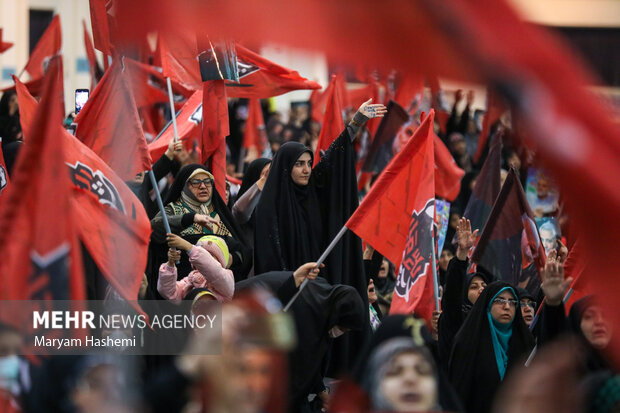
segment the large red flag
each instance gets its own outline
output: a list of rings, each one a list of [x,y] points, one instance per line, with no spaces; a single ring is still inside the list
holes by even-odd
[[[64,132],[62,128],[63,111],[53,102],[58,93],[57,88],[63,86],[55,81],[61,67],[59,58],[50,60],[43,96],[32,123],[27,141],[17,160],[13,174],[13,184],[3,200],[0,222],[0,243],[5,253],[0,263],[0,276],[2,280],[2,299],[23,300],[54,300],[85,299],[86,294],[80,250],[76,235],[77,227],[71,212],[71,184],[63,156],[65,141],[59,138]]]
[[[129,73],[130,79],[130,84],[136,105],[140,109],[147,107],[150,109],[155,103],[162,103],[169,104],[169,100],[166,77],[154,66],[148,65],[125,57],[123,62]],[[185,88],[175,81],[171,79],[171,83],[175,110],[179,110],[194,91]]]
[[[199,143],[202,136],[202,119],[203,115],[202,106],[202,98],[203,94],[202,90],[195,91],[181,109],[176,119],[177,125],[178,136],[188,151],[194,146],[194,142]],[[170,140],[174,139],[174,133],[172,121],[163,129],[158,138],[148,145],[148,148],[152,159],[157,159],[163,155],[168,147]]]
[[[146,265],[151,228],[149,219],[141,203],[118,175],[89,148],[62,128],[59,139],[64,140],[64,162],[68,168],[72,183],[70,210],[76,220],[78,236],[109,283],[127,300],[135,300]],[[27,119],[33,119],[33,115],[27,111],[37,109],[37,105],[21,104],[24,97],[30,102],[34,100],[30,95],[18,97],[20,105],[20,121],[24,130],[30,130],[31,126],[25,123]]]
[[[2,28],[0,28],[0,54],[4,53],[6,50],[10,49],[13,45],[13,43],[11,42],[4,42],[2,39]]]
[[[128,80],[128,76],[124,71],[120,60],[116,59],[106,72],[100,83],[75,119],[77,124],[76,137],[89,147],[120,176],[123,180],[128,181],[138,173],[151,169],[151,162],[146,141]]]
[[[56,55],[60,52],[61,44],[61,33],[60,20],[58,15],[55,15],[50,24],[42,36],[32,52],[24,70],[28,72],[33,79],[42,77],[50,58]]]
[[[434,111],[431,111],[406,145],[389,163],[357,209],[345,225],[399,267],[415,209],[421,220],[425,217],[427,207],[434,205],[433,128]],[[434,218],[431,214],[430,219],[431,225]],[[427,235],[430,237],[430,223]]]
[[[104,64],[107,60],[107,56],[111,56],[113,47],[110,38],[109,19],[106,6],[107,0],[89,0],[92,31],[94,40],[94,47],[99,50],[104,54]],[[107,63],[105,65],[107,68]]]
[[[404,74],[396,91],[395,98],[394,100],[400,104],[407,111],[412,114],[422,102],[424,91],[424,77],[416,74],[415,72],[408,72]]]
[[[248,116],[245,127],[245,132],[243,142],[243,147],[250,151],[253,147],[259,157],[265,149],[268,143],[266,133],[263,114],[261,107],[260,99],[249,99],[248,112]]]
[[[325,92],[327,96],[327,103],[322,125],[319,136],[314,159],[314,166],[318,163],[321,157],[321,151],[326,151],[334,140],[341,134],[344,129],[344,124],[342,112],[342,96],[340,95],[342,88],[338,86],[337,78],[334,74]]]
[[[211,171],[215,180],[215,188],[223,199],[225,199],[226,159],[226,137],[230,134],[229,129],[228,108],[226,96],[226,90],[224,86],[224,80],[210,80],[203,83],[203,97],[201,154],[203,163],[209,163]]]
[[[199,68],[197,42],[196,36],[193,32],[182,30],[178,30],[173,34],[165,33],[167,34],[160,33],[158,37],[158,58],[162,68],[163,76],[168,77],[181,85],[185,88],[191,90],[199,90],[202,86],[202,81]]]

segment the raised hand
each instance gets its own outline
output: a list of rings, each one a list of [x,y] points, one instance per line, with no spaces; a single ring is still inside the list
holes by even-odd
[[[461,218],[457,226],[456,232],[458,240],[457,254],[457,258],[462,261],[466,259],[470,249],[474,246],[479,231],[477,228],[472,234],[471,227],[471,221],[465,218]]]
[[[572,276],[564,280],[564,269],[562,263],[557,258],[557,253],[555,250],[550,252],[544,268],[541,273],[542,282],[541,287],[545,295],[547,304],[553,306],[560,305],[566,292],[573,280]]]
[[[384,117],[387,112],[386,106],[382,104],[371,104],[372,100],[373,99],[369,99],[369,100],[365,102],[359,107],[358,111],[364,115],[369,118]]]
[[[315,262],[310,262],[304,264],[297,269],[293,274],[295,281],[296,287],[299,287],[303,281],[307,278],[311,280],[315,279],[318,275],[321,267],[322,268],[326,265],[322,264],[318,268]]]

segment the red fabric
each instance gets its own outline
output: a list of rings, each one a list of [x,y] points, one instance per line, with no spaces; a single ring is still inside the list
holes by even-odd
[[[166,79],[161,72],[154,67],[125,57],[124,64],[130,78],[130,84],[137,108],[149,107],[157,103],[164,103],[169,105],[169,99]],[[171,84],[173,92],[175,110],[179,110],[185,102],[184,98],[188,98],[195,92],[185,88],[175,81],[171,79]]]
[[[365,102],[373,96],[374,91],[374,87],[372,84],[368,84],[359,88],[347,90],[349,100],[351,109],[355,110],[361,106],[361,104]]]
[[[111,56],[113,47],[110,38],[110,32],[108,16],[106,8],[106,0],[89,0],[92,31],[94,40],[94,47],[103,53],[104,53],[104,63],[108,60],[106,55]]]
[[[341,101],[341,107],[344,109],[350,109],[352,105],[351,103],[350,96],[347,90],[347,84],[343,72],[340,72],[335,75],[336,77],[336,84]]]
[[[436,195],[452,202],[457,198],[461,188],[461,180],[465,173],[463,169],[459,168],[450,152],[437,135],[434,135],[435,178],[435,191]]]
[[[13,43],[11,42],[4,42],[2,39],[2,28],[0,28],[0,54],[2,54],[13,46]]]
[[[588,278],[586,270],[587,267],[586,258],[583,253],[583,249],[581,245],[581,240],[578,239],[572,247],[564,264],[565,278],[573,277],[573,281],[570,286],[572,290],[571,296],[569,298],[565,303],[565,309],[568,314],[573,303],[586,296],[592,293],[591,282]]]
[[[386,103],[387,101],[381,99],[380,90],[380,84],[373,80],[374,81],[370,84],[372,92],[371,96],[368,97],[373,99],[371,103],[375,104]],[[381,118],[374,118],[367,121],[366,127],[369,131],[371,137],[373,140],[375,136],[381,121]]]
[[[371,245],[399,268],[407,238],[414,209],[424,205],[429,198],[433,198],[434,192],[432,140],[433,134],[432,124],[433,120],[433,111],[431,111],[406,145],[392,160],[387,166],[357,209],[347,222],[346,226]]]
[[[487,95],[487,111],[483,118],[482,128],[479,136],[477,148],[472,160],[477,163],[479,160],[486,146],[489,136],[491,126],[500,119],[501,115],[506,111],[506,107],[501,103],[496,95],[489,91]]]
[[[260,100],[253,98],[249,100],[248,111],[248,117],[246,122],[244,138],[243,139],[243,147],[249,150],[252,146],[257,151],[257,155],[260,156],[265,149],[268,143],[266,133],[263,114],[262,112]]]
[[[52,56],[56,55],[60,52],[61,44],[61,32],[60,19],[57,14],[52,20],[32,52],[24,70],[28,72],[33,79],[42,77],[44,74],[44,66]]]
[[[295,71],[279,65],[240,45],[236,44],[237,57],[239,64],[251,66],[258,69],[240,78],[239,84],[231,81],[225,81],[227,96],[233,98],[237,97],[242,98],[266,98],[283,94],[294,90],[311,89],[319,89],[322,87],[317,83],[302,77]]]
[[[334,74],[326,90],[327,100],[326,108],[322,126],[320,132],[316,149],[314,156],[314,167],[319,161],[321,156],[320,153],[321,150],[326,151],[334,140],[341,134],[344,129],[344,123],[342,113],[342,98],[340,95],[342,88],[336,76]]]
[[[176,82],[186,89],[191,90],[198,90],[202,88],[202,83],[197,56],[198,56],[196,37],[194,33],[186,30],[178,30],[173,34],[167,33],[158,35],[158,45],[159,57],[164,77],[170,77],[171,80]]]
[[[229,127],[228,109],[226,91],[223,80],[212,80],[203,83],[203,108],[201,150],[201,159],[203,163],[210,162],[210,168],[215,180],[215,187],[222,199],[226,199],[225,194],[226,154],[226,137],[230,134]]]
[[[2,149],[0,146],[0,197],[4,191],[5,193],[10,182],[10,181],[7,170],[3,155]]]
[[[311,108],[311,119],[321,124],[324,112],[319,109],[321,107],[325,108],[326,98],[325,91],[322,92],[318,89],[314,89],[311,93],[309,100]]]
[[[0,275],[3,279],[2,299],[19,300],[69,300],[85,300],[86,292],[80,250],[76,234],[77,223],[71,211],[71,184],[63,158],[65,142],[59,138],[64,132],[61,125],[63,114],[54,102],[60,85],[56,80],[62,66],[57,57],[50,62],[42,99],[34,115],[27,142],[17,159],[13,175],[13,183],[2,202],[0,241],[4,247],[5,257],[0,263]]]
[[[70,211],[76,223],[78,236],[109,283],[125,300],[135,300],[139,289],[146,264],[151,229],[150,222],[142,204],[114,171],[89,148],[62,128],[58,140],[64,140],[64,160],[69,169],[73,184],[70,196]],[[33,119],[33,115],[27,112],[38,106],[22,103],[34,100],[31,96],[18,96],[20,107],[20,121],[23,129],[31,129],[25,123],[27,119]],[[50,222],[48,213],[45,221]]]
[[[30,94],[25,84],[20,81],[17,77],[13,75],[13,79],[15,83],[15,89],[17,94],[20,116],[20,121],[24,137],[24,141],[26,141],[30,135],[30,127],[33,123],[33,119],[36,111],[37,103],[36,99]]]
[[[74,120],[77,124],[76,137],[89,147],[125,181],[129,180],[140,172],[151,170],[151,160],[144,135],[129,84],[127,73],[123,71],[120,60],[116,59],[106,72],[87,102]]]
[[[202,90],[197,90],[186,102],[181,109],[176,119],[178,133],[178,137],[184,144],[185,149],[190,152],[195,142],[199,142],[202,137],[202,118],[203,114],[202,107],[202,98],[203,94]],[[172,123],[169,123],[160,135],[158,139],[148,145],[149,152],[152,159],[158,159],[164,154],[168,147],[170,140],[174,138],[174,132]]]
[[[401,106],[411,114],[414,112],[421,103],[424,92],[424,80],[423,76],[416,76],[415,72],[407,72],[403,77],[396,92],[395,99]],[[417,100],[417,104],[412,107],[413,102]]]
[[[90,90],[93,91],[99,79],[97,79],[97,67],[98,65],[95,50],[89,33],[85,21],[82,21],[83,25],[84,39],[85,48],[89,64],[89,69],[91,76],[91,86]]]

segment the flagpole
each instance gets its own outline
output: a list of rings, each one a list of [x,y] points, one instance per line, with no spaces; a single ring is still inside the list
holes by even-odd
[[[565,303],[569,300],[572,295],[574,291],[572,287],[567,291],[567,292],[563,299],[563,303]]]
[[[150,178],[152,186],[156,196],[156,200],[160,211],[162,215],[163,222],[166,234],[171,233],[171,231],[166,213],[165,212],[160,192],[159,191],[153,170],[149,170],[148,174]]]
[[[436,261],[436,257],[435,238],[434,223],[431,229],[432,245],[432,270],[434,290],[435,306],[436,311],[439,311],[440,307],[439,306],[439,290],[437,272]]]
[[[348,228],[344,225],[320,257],[317,262],[317,267],[319,267],[323,262],[336,245],[340,239],[344,236]],[[310,280],[306,278],[302,283],[299,288],[297,292],[289,301],[282,311],[287,312],[288,310],[300,294],[309,281]]]
[[[174,103],[173,94],[170,77],[166,77],[168,90],[169,102],[174,134],[174,142],[178,142],[178,132],[176,118],[176,113],[174,107]]]

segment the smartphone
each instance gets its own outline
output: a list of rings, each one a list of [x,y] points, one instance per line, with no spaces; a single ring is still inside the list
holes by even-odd
[[[89,97],[89,90],[87,89],[76,89],[75,92],[75,114],[77,115],[83,107],[84,105],[87,101]]]

